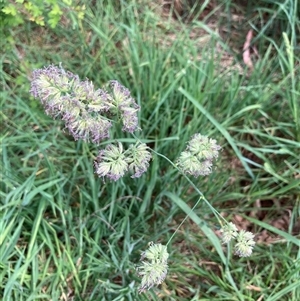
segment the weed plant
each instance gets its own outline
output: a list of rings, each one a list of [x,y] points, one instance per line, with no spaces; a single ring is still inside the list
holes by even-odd
[[[268,8],[270,13],[280,13],[284,26],[276,39],[258,31],[257,41],[263,44],[265,49],[252,72],[233,68],[240,62],[235,57],[232,66],[219,68],[223,62],[218,49],[229,49],[216,33],[199,21],[189,23],[164,17],[147,1],[118,2],[110,1],[86,2],[86,14],[81,27],[71,28],[67,20],[52,30],[27,23],[12,32],[14,38],[1,56],[2,69],[1,114],[1,144],[2,148],[0,220],[0,297],[4,300],[259,300],[300,300],[299,181],[300,166],[299,111],[299,54],[296,32],[300,22],[296,17],[297,3],[291,0]],[[81,79],[88,78],[99,88],[113,78],[129,89],[141,109],[138,114],[140,122],[142,141],[157,153],[164,154],[173,162],[186,147],[186,143],[194,133],[202,133],[217,140],[222,147],[216,168],[209,176],[193,179],[194,188],[163,158],[155,155],[146,173],[139,178],[122,177],[117,182],[99,179],[94,172],[93,162],[99,149],[115,142],[115,139],[102,141],[98,146],[80,140],[75,141],[63,129],[62,123],[46,116],[39,102],[29,95],[32,70],[61,62],[65,69],[77,73]],[[187,214],[189,216],[177,231],[168,250],[168,275],[162,285],[139,295],[137,287],[141,284],[135,269],[149,242],[166,245]],[[219,223],[204,201],[191,210],[200,198],[195,187],[204,193],[209,203],[229,221],[234,221],[241,228],[255,233],[257,244],[250,258],[239,258],[229,249],[217,247]],[[135,138],[129,133],[125,135],[120,127],[115,134],[123,144],[135,144]],[[208,43],[191,38],[191,32],[202,29],[210,38]]]

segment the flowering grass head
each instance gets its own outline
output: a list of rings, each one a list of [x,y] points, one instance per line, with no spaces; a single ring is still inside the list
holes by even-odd
[[[33,96],[40,99],[45,109],[46,113],[54,118],[58,117],[65,121],[66,127],[75,140],[82,139],[96,144],[104,139],[109,138],[113,120],[111,120],[116,114],[118,119],[123,125],[123,131],[132,133],[138,129],[138,118],[137,113],[140,109],[130,94],[129,90],[123,86],[117,81],[113,80],[108,83],[109,89],[96,89],[91,81],[87,80],[81,81],[78,76],[70,72],[66,71],[60,66],[49,65],[51,66],[40,69],[34,71],[30,91]]]
[[[221,148],[216,142],[216,140],[209,138],[198,133],[194,135],[188,143],[188,145],[185,150],[182,152],[177,160],[177,164],[180,169],[185,173],[190,174],[196,177],[200,175],[206,176],[212,172],[212,168],[213,164],[212,163],[213,159],[218,158],[218,153]]]
[[[32,76],[31,87],[30,91],[33,96],[40,99],[45,108],[46,113],[54,117],[58,115],[63,114],[61,113],[69,108],[70,102],[68,97],[71,89],[72,82],[79,80],[78,77],[70,72],[65,71],[63,68],[50,65],[50,66],[40,69],[33,71]]]
[[[80,81],[79,77],[70,72],[66,71],[61,67],[50,65],[50,66],[40,69],[34,71],[30,91],[33,96],[40,99],[45,109],[46,113],[54,118],[59,117],[65,121],[66,127],[75,140],[81,139],[95,143],[99,143],[100,141],[109,137],[109,131],[112,125],[111,121],[106,118],[103,114],[109,110],[111,106],[109,99],[101,89],[95,90],[92,82],[88,81]]]
[[[126,158],[124,152],[123,146],[119,141],[118,146],[111,144],[107,145],[105,149],[100,150],[96,161],[95,162],[95,169],[98,176],[101,177],[107,176],[110,179],[116,181],[123,176],[128,169],[128,163],[126,162]]]
[[[221,230],[223,243],[227,243],[231,241],[232,240],[236,240],[236,242],[234,248],[234,253],[239,256],[242,257],[247,257],[251,255],[255,244],[254,237],[254,233],[250,232],[244,230],[238,231],[237,227],[231,222],[223,226]]]
[[[233,239],[235,239],[238,234],[238,230],[236,226],[236,225],[231,222],[230,222],[223,226],[221,230],[222,235],[222,239],[223,243],[227,243],[231,241]]]
[[[243,230],[241,230],[236,238],[237,242],[235,245],[235,254],[241,257],[248,257],[252,254],[253,248],[255,244],[254,238],[254,234],[250,232]]]
[[[134,175],[130,176],[133,178],[137,178],[139,177],[148,169],[149,165],[149,161],[151,160],[152,156],[148,149],[147,145],[144,143],[137,143],[135,144],[130,146],[128,152],[129,154],[126,160],[128,164],[129,171]]]
[[[137,112],[141,109],[132,97],[129,90],[123,86],[116,80],[110,81],[108,86],[111,97],[112,107],[112,111],[122,120],[123,126],[122,130],[126,132],[132,133],[138,129],[138,119]]]
[[[138,275],[142,278],[140,286],[138,290],[141,293],[148,290],[154,286],[161,284],[165,280],[168,270],[168,266],[167,262],[169,255],[167,251],[167,247],[161,244],[150,243],[149,249],[142,253],[141,258],[141,264],[137,268]]]
[[[127,171],[133,173],[132,178],[136,178],[141,176],[147,170],[149,166],[149,162],[152,158],[151,154],[148,150],[146,144],[137,142],[135,145],[131,145],[127,150],[124,150],[122,143],[118,142],[118,146],[111,144],[107,145],[105,149],[101,150],[100,151],[96,161],[95,162],[95,170],[96,174],[100,177],[104,177],[106,176],[110,179],[116,181],[125,175]]]

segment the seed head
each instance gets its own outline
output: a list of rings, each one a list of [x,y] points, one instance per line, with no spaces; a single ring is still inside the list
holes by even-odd
[[[188,143],[186,150],[182,152],[177,160],[177,165],[181,168],[184,173],[190,174],[196,177],[200,175],[207,175],[211,173],[212,169],[212,160],[218,157],[218,152],[221,147],[216,144],[216,140],[214,140],[200,134],[195,134]]]
[[[141,258],[141,264],[137,268],[138,275],[142,278],[140,286],[138,290],[140,294],[141,293],[153,287],[153,286],[161,284],[165,279],[168,271],[168,267],[167,260],[169,256],[166,246],[159,244],[155,244],[151,243],[149,249],[142,253]]]
[[[101,150],[100,151],[96,161],[95,162],[95,166],[96,172],[99,177],[103,177],[106,176],[112,180],[117,181],[121,177],[123,177],[125,173],[128,169],[128,164],[123,150],[123,146],[119,141],[118,146],[111,144],[107,145],[105,149]]]
[[[135,101],[131,96],[129,90],[123,86],[116,80],[109,81],[109,86],[111,90],[112,99],[112,103],[114,107],[116,114],[119,114],[123,124],[122,130],[127,132],[132,133],[138,129],[138,118],[137,113],[140,108]]]
[[[253,240],[254,236],[254,234],[250,232],[243,230],[241,230],[238,234],[236,240],[237,238],[237,242],[235,245],[235,254],[241,257],[247,257],[251,255],[252,253],[253,248],[255,244],[255,241]]]
[[[66,71],[61,67],[51,65],[42,69],[34,70],[30,92],[35,97],[40,98],[46,113],[54,118],[59,117],[66,122],[66,127],[75,140],[82,139],[86,141],[91,141],[94,143],[98,143],[102,140],[109,137],[109,130],[113,124],[102,114],[108,111],[111,107],[110,99],[102,89],[95,90],[92,82],[88,81],[80,81],[78,76]]]
[[[224,226],[222,227],[221,231],[222,235],[222,239],[223,243],[227,243],[233,239],[238,235],[238,230],[236,226],[231,221]]]
[[[151,153],[148,150],[148,148],[146,144],[137,142],[135,145],[131,145],[128,150],[128,155],[126,159],[126,161],[129,165],[129,170],[133,173],[132,178],[137,178],[141,176],[148,168],[149,166],[149,162],[152,157]]]

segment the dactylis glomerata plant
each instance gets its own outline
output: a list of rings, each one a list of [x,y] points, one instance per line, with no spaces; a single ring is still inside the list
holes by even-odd
[[[122,130],[132,134],[139,129],[138,124],[138,112],[140,108],[132,97],[129,90],[114,80],[110,81],[101,89],[96,89],[91,81],[87,80],[81,81],[78,76],[65,70],[60,66],[51,65],[34,71],[30,91],[33,96],[40,99],[44,107],[46,113],[54,118],[61,118],[65,123],[66,127],[75,140],[79,139],[97,144],[101,141],[110,137],[110,129],[118,123],[122,123]],[[229,243],[232,239],[237,241],[234,247],[235,253],[242,257],[250,256],[255,245],[253,233],[242,230],[240,232],[232,222],[228,223],[210,204],[203,195],[194,185],[187,175],[191,175],[195,177],[208,175],[212,172],[213,162],[217,157],[221,148],[214,139],[196,133],[192,136],[185,149],[179,156],[175,164],[166,157],[154,151],[136,138],[136,143],[125,149],[122,143],[116,140],[116,144],[108,144],[105,148],[100,150],[94,165],[96,174],[100,177],[106,177],[114,181],[116,181],[130,172],[132,178],[139,177],[147,171],[152,156],[151,152],[155,153],[168,160],[170,164],[180,172],[193,186],[200,195],[199,201],[204,200],[217,215],[221,225],[222,239],[223,243]],[[167,247],[173,236],[166,245],[150,243],[149,247],[141,256],[141,262],[137,269],[138,275],[142,278],[139,292],[143,292],[164,281],[168,271],[168,256]],[[185,220],[187,216],[178,227],[175,233]]]

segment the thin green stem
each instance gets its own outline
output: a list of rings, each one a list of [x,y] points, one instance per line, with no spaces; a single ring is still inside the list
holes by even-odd
[[[221,219],[222,220],[226,223],[228,222],[219,214],[219,213],[209,202],[205,197],[204,195],[197,187],[188,176],[184,173],[182,171],[177,165],[168,158],[162,154],[159,153],[149,147],[149,150],[156,154],[157,155],[163,158],[171,164],[179,173],[183,175],[186,179],[192,186],[200,196],[200,198],[197,202],[195,206],[192,208],[191,212],[193,211],[198,204],[201,199],[204,200],[204,201],[211,210],[212,212],[216,217],[221,225],[222,225]],[[137,140],[141,143],[143,142],[137,137],[133,134],[132,134],[136,140]],[[180,225],[182,224],[189,215],[187,215],[187,216],[184,220]],[[171,239],[173,237],[172,235]]]
[[[177,171],[181,173],[192,186],[200,196],[205,202],[219,221],[220,223],[220,218],[227,223],[226,221],[219,213],[209,202],[205,197],[203,194],[192,181],[189,177],[180,170],[177,165],[170,160],[170,159],[163,155],[157,152],[150,148],[149,148],[152,152],[168,161]]]
[[[191,214],[188,214],[182,221],[176,229],[166,244],[166,246],[170,243],[173,238],[178,231],[179,229],[189,216]],[[194,211],[194,210],[197,206],[199,203],[202,198],[203,200],[203,198],[201,195],[200,197],[196,203],[191,210],[190,213]]]
[[[291,92],[291,104],[292,112],[294,116],[294,119],[296,127],[296,137],[299,142],[300,139],[300,129],[299,118],[299,114],[298,110],[299,110],[298,104],[296,98],[296,82],[295,78],[294,57],[294,42],[293,33],[291,39],[289,39],[287,34],[283,31],[283,36],[286,49],[286,51],[288,58],[288,67],[290,72],[291,84],[292,87]]]

